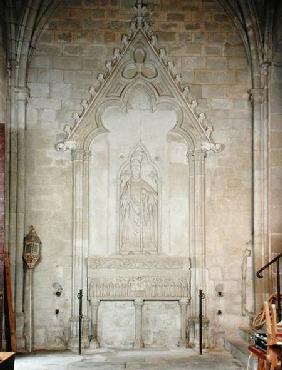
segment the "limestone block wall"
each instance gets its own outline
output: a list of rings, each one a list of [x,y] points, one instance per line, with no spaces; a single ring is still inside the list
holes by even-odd
[[[5,195],[5,137],[6,110],[6,101],[7,89],[6,66],[6,60],[5,47],[3,43],[3,30],[0,24],[0,250],[3,251],[4,247],[4,237],[5,221],[4,217]]]
[[[3,30],[0,23],[0,122],[5,122],[6,120],[6,102],[7,88],[6,83],[7,85],[6,64],[6,57],[5,46],[3,43]]]
[[[31,96],[28,105],[26,155],[27,166],[26,215],[26,225],[34,224],[43,243],[41,261],[34,273],[34,300],[35,348],[65,348],[68,333],[67,322],[70,316],[72,236],[72,165],[69,153],[56,153],[54,146],[65,124],[72,121],[72,113],[80,110],[80,100],[88,96],[88,88],[95,80],[98,73],[104,70],[104,62],[120,44],[121,35],[127,31],[129,22],[132,16],[131,9],[133,1],[108,0],[97,2],[82,0],[66,0],[56,11],[43,31],[34,53],[29,71],[28,80]],[[206,245],[206,259],[207,275],[206,300],[207,314],[211,321],[210,325],[216,335],[225,332],[235,331],[241,321],[241,264],[243,251],[251,238],[251,117],[247,91],[250,87],[250,74],[242,43],[230,20],[216,0],[200,0],[192,2],[167,0],[160,0],[153,10],[153,28],[159,38],[160,44],[167,49],[169,57],[174,60],[186,83],[190,85],[192,95],[199,101],[201,110],[206,112],[214,128],[214,140],[225,145],[223,153],[209,155],[206,161],[206,201],[205,205],[206,227],[203,231]],[[56,281],[64,288],[61,298],[55,296],[53,285]],[[224,297],[219,299],[215,289],[222,283]],[[218,309],[222,309],[223,315],[217,316]],[[60,311],[59,315],[54,315],[57,307]]]
[[[274,51],[274,61],[271,70],[270,101],[270,129],[269,133],[270,151],[270,157],[269,161],[270,167],[270,234],[272,258],[276,254],[282,252],[282,182],[282,99],[282,31],[282,27],[279,22],[277,29],[276,40]],[[280,7],[280,17],[282,10]],[[280,19],[279,16],[276,18]]]

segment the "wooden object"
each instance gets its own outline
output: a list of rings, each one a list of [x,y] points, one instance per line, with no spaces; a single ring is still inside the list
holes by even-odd
[[[270,364],[270,370],[282,369],[282,333],[278,332],[277,317],[276,310],[276,306],[273,304],[269,305],[266,301],[264,305],[266,321],[267,337],[267,360]]]
[[[13,352],[0,352],[0,370],[14,370],[14,363],[15,353]]]
[[[10,261],[9,254],[5,252],[5,261],[4,265],[5,279],[5,309],[6,319],[7,319],[5,324],[6,328],[6,333],[7,349],[14,351],[16,351],[16,344],[15,321],[15,317],[13,307],[13,299],[11,283],[10,268]]]
[[[5,124],[0,122],[0,352],[2,349],[2,344],[3,332],[4,324],[3,326],[4,310],[4,300],[5,296],[4,291],[4,229],[5,223],[4,219],[5,201],[5,190],[4,192],[5,184]]]
[[[253,321],[251,325],[253,329],[257,330],[262,328],[265,324],[266,322],[264,306],[261,311],[255,316]],[[269,305],[274,304],[277,306],[277,294],[273,294],[269,297],[268,302]],[[280,303],[282,306],[282,295],[280,295]]]
[[[249,352],[254,356],[257,357],[258,363],[257,370],[264,370],[269,369],[269,368],[267,364],[267,353],[264,351],[252,345],[251,344],[248,348]]]
[[[269,305],[269,303],[265,301],[264,306],[264,310],[266,326],[267,336],[267,349],[268,350],[264,351],[252,345],[248,349],[251,354],[257,357],[258,361],[258,366],[257,370],[282,370],[282,329],[280,324],[277,324],[276,306],[273,304]]]

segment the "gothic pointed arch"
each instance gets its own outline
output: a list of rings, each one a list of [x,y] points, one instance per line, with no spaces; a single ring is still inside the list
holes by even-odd
[[[114,50],[112,58],[105,62],[106,72],[98,74],[96,84],[89,87],[89,98],[81,101],[81,111],[73,113],[73,124],[67,124],[64,129],[64,137],[56,145],[57,150],[63,151],[80,147],[84,147],[82,143],[89,134],[89,130],[99,127],[95,116],[99,106],[106,105],[110,101],[119,101],[123,102],[128,91],[137,84],[142,84],[155,95],[154,101],[158,104],[174,104],[181,108],[181,115],[185,116],[186,127],[179,120],[176,126],[178,130],[186,130],[196,143],[195,148],[215,151],[219,151],[223,149],[221,145],[214,142],[212,135],[213,129],[205,114],[198,111],[198,102],[191,96],[189,86],[184,82],[173,61],[171,61],[165,49],[158,46],[157,38],[153,33],[145,17],[146,7],[139,5],[136,9],[136,18],[132,21],[129,33],[122,38],[122,47]]]

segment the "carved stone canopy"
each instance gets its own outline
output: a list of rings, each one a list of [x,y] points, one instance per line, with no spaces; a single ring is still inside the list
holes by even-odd
[[[198,150],[219,152],[223,149],[222,145],[214,142],[212,135],[213,129],[208,120],[205,113],[198,112],[198,102],[191,96],[189,87],[183,81],[181,76],[177,71],[174,62],[169,59],[165,49],[159,47],[157,38],[153,33],[149,24],[147,8],[139,2],[135,8],[136,15],[131,24],[128,34],[122,37],[122,46],[114,50],[112,58],[105,62],[106,72],[98,74],[96,84],[89,88],[89,98],[81,101],[81,111],[73,114],[74,123],[66,125],[64,129],[65,138],[56,144],[56,148],[61,151],[79,149],[89,150],[90,141],[98,134],[107,131],[102,122],[101,115],[108,104],[122,104],[124,111],[128,109],[128,98],[136,88],[141,86],[152,96],[154,103],[153,109],[171,106],[178,111],[178,120],[175,129],[180,130],[190,144],[191,150]]]
[[[72,150],[73,163],[73,295],[81,288],[88,290],[86,296],[93,300],[177,300],[185,303],[181,310],[185,338],[185,306],[194,292],[205,284],[204,237],[204,159],[207,151],[220,151],[223,147],[213,141],[213,130],[205,114],[198,111],[197,102],[191,95],[189,87],[184,83],[174,64],[168,57],[165,49],[159,47],[156,36],[151,31],[146,10],[138,1],[136,12],[128,34],[122,37],[122,47],[114,50],[112,58],[105,63],[105,72],[98,75],[96,83],[89,90],[90,97],[81,102],[81,112],[74,112],[74,124],[65,126],[64,132],[65,138],[56,145],[58,150]],[[77,317],[76,299],[72,303],[72,316]],[[195,264],[190,269],[190,260]]]

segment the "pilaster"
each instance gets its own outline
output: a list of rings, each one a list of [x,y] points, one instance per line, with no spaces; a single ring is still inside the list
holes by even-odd
[[[190,151],[187,153],[187,157],[189,165],[190,179],[190,200],[195,207],[191,207],[190,214],[190,255],[192,263],[191,285],[193,288],[192,296],[197,297],[199,288],[205,291],[206,287],[206,276],[205,272],[206,268],[205,257],[205,166],[206,150],[199,149],[199,150]],[[197,309],[197,303],[195,298],[191,305],[191,315],[196,315]]]
[[[179,346],[183,348],[186,348],[188,344],[187,337],[187,310],[189,302],[189,300],[187,299],[182,299],[178,301],[180,308],[180,309],[181,331]]]
[[[14,288],[14,304],[16,316],[17,333],[18,335],[17,340],[20,349],[25,347],[24,322],[22,312],[26,310],[23,306],[23,266],[22,257],[24,236],[26,227],[25,222],[25,170],[26,166],[25,153],[26,112],[27,103],[29,96],[29,89],[25,87],[16,87],[11,90],[12,107],[10,131],[9,174],[9,182],[10,186],[9,193],[9,249],[11,260],[11,277]]]
[[[253,153],[252,157],[253,163],[253,224],[252,228],[253,238],[253,251],[252,249],[253,263],[254,297],[254,311],[260,308],[263,302],[268,296],[268,290],[267,278],[262,281],[256,278],[256,271],[269,260],[269,242],[268,238],[269,232],[268,228],[269,222],[268,210],[269,196],[269,166],[268,162],[269,150],[268,143],[269,139],[268,126],[268,92],[267,87],[260,87],[258,88],[253,88],[249,90],[250,100],[252,107],[253,141]]]
[[[100,304],[100,300],[96,299],[92,299],[94,300],[91,300],[92,321],[92,334],[91,332],[92,338],[90,344],[90,349],[96,349],[100,347],[100,344],[98,340],[98,311]]]
[[[87,314],[87,292],[85,260],[88,254],[88,224],[85,224],[85,220],[89,218],[87,217],[88,209],[88,163],[90,152],[79,148],[72,151],[73,171],[73,255],[72,296],[72,316],[78,316],[78,307],[76,297],[79,289],[84,289],[83,302],[84,313]]]
[[[74,317],[74,316],[69,319],[69,333],[68,348],[73,351],[77,351],[79,344],[79,338],[78,334],[79,330],[79,320],[78,316]],[[86,349],[87,348],[89,347],[89,339],[90,335],[89,331],[90,325],[90,319],[87,317],[83,317],[82,322],[82,348]]]
[[[90,152],[80,148],[72,149],[73,175],[73,245],[72,258],[73,262],[72,275],[72,294],[71,317],[69,321],[70,331],[70,337],[68,345],[72,350],[77,348],[78,338],[78,308],[77,293],[81,288],[83,291],[83,332],[83,347],[85,348],[89,346],[89,328],[90,324],[88,308],[87,275],[85,265],[88,252],[88,225],[85,225],[85,219],[87,219],[88,205],[88,189],[84,188],[88,185],[88,163]]]
[[[137,300],[136,298],[134,302],[135,310],[135,337],[134,348],[138,349],[144,347],[144,344],[142,336],[142,308],[144,304],[144,303],[143,299],[139,298]]]

